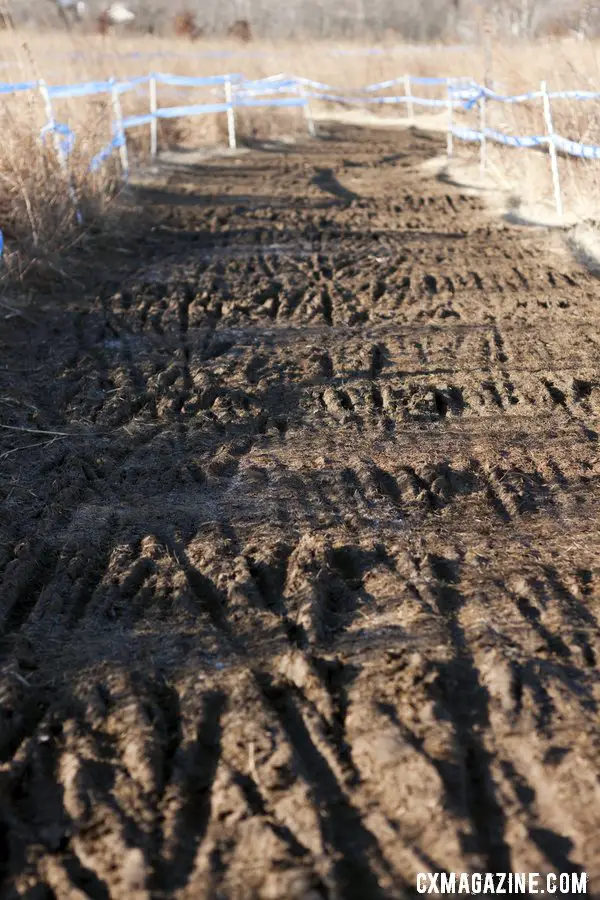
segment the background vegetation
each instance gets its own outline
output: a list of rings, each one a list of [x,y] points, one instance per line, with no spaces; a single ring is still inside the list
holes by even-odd
[[[600,9],[586,0],[434,0],[297,0],[184,0],[126,0],[125,5],[136,14],[135,29],[166,35],[174,31],[176,16],[186,15],[194,18],[197,28],[207,36],[223,36],[235,21],[242,19],[249,22],[255,36],[260,38],[377,39],[393,36],[409,41],[451,40],[473,41],[485,25],[499,37],[508,35],[528,39],[548,34],[557,35],[576,33],[590,37],[600,32]],[[34,27],[56,27],[62,23],[55,0],[12,0],[4,6],[14,23]],[[108,4],[108,0],[86,0],[86,16],[78,28],[93,28],[98,16]]]

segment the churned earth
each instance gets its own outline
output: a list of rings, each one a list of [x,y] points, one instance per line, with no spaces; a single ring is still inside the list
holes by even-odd
[[[600,283],[566,254],[549,253],[547,233],[491,219],[480,199],[421,165],[441,152],[439,136],[331,125],[312,144],[260,147],[240,156],[167,167],[138,196],[152,211],[115,257],[99,256],[96,283],[43,297],[0,327],[0,879],[2,900],[185,898],[191,900],[378,900],[415,896],[418,871],[588,871],[591,895],[600,890],[599,714],[600,516]]]

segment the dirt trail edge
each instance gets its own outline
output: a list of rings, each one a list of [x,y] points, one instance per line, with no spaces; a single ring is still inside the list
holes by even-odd
[[[440,137],[417,132],[371,131],[338,124],[311,145],[260,150],[187,168],[171,166],[161,184],[145,189],[157,218],[123,277],[108,267],[102,290],[49,300],[26,317],[5,321],[0,332],[0,459],[0,896],[4,899],[379,900],[416,896],[415,875],[422,871],[589,872],[591,896],[600,896],[599,712],[600,510],[600,283],[566,256],[547,257],[541,233],[490,221],[479,199],[423,172],[420,164],[440,152]]]

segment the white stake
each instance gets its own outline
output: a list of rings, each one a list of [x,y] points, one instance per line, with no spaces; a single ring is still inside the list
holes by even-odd
[[[67,161],[59,135],[55,128],[55,122],[51,100],[46,82],[41,78],[38,83],[39,90],[44,104],[48,128],[52,133],[53,142],[55,147],[57,157],[63,171],[67,171]]]
[[[487,164],[487,146],[486,129],[487,125],[486,118],[486,98],[484,93],[479,100],[480,122],[481,141],[480,146],[480,175],[481,179],[485,179]]]
[[[80,225],[83,221],[81,213],[78,207],[76,192],[74,187],[69,169],[67,158],[62,144],[60,135],[56,129],[56,123],[54,117],[52,104],[47,85],[44,79],[38,80],[38,87],[44,104],[48,127],[52,132],[53,139],[55,150],[59,164],[66,178],[69,194],[74,206],[76,219]]]
[[[236,138],[235,116],[233,102],[233,94],[231,81],[228,77],[225,82],[225,98],[228,105],[227,112],[228,133],[229,145],[230,149],[237,149]]]
[[[411,80],[410,75],[406,74],[404,77],[405,94],[407,98],[407,110],[409,122],[414,123],[414,106],[412,97]]]
[[[115,136],[121,137],[121,143],[119,150],[123,179],[127,182],[129,175],[129,164],[125,130],[123,127],[123,119],[119,93],[118,93],[116,81],[112,78],[112,103],[114,119],[114,128]]]
[[[157,155],[157,140],[158,122],[156,117],[157,107],[157,84],[155,74],[151,72],[149,83],[150,112],[153,117],[150,124],[150,151],[151,159],[154,160]]]
[[[541,89],[543,100],[545,122],[546,124],[546,132],[548,139],[548,146],[550,158],[556,209],[560,222],[563,218],[563,208],[559,175],[558,162],[555,142],[550,100],[548,93],[546,81],[541,81]]]
[[[447,144],[447,157],[449,161],[452,158],[453,154],[453,91],[454,81],[450,78],[447,83],[448,97],[448,121]]]
[[[298,95],[306,100],[306,102],[303,107],[304,114],[306,121],[309,135],[312,137],[316,137],[316,131],[311,109],[310,107],[310,103],[306,97],[306,93],[304,85],[299,81],[296,86]]]

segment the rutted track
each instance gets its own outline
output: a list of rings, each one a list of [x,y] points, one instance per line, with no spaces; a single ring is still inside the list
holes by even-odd
[[[566,256],[549,256],[541,234],[492,222],[478,199],[422,173],[420,163],[439,152],[438,139],[419,134],[333,128],[327,141],[178,170],[153,191],[157,222],[140,245],[140,261],[124,275],[109,271],[96,293],[53,301],[3,326],[0,392],[3,521],[0,548],[0,873],[1,897],[184,898],[376,900],[412,896],[419,870],[588,871],[600,891],[599,735],[600,460],[599,285]]]

